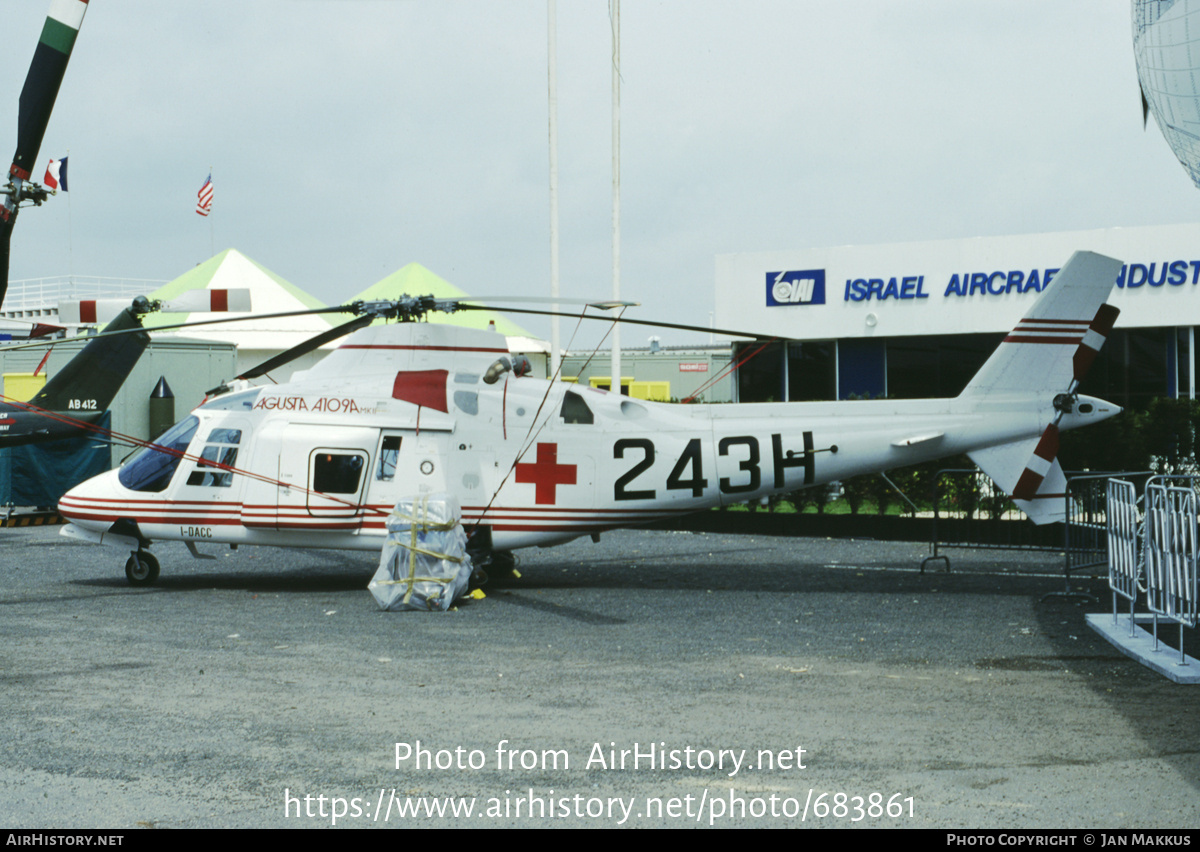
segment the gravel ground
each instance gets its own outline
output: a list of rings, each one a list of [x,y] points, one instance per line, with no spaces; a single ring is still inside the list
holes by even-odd
[[[927,546],[918,544],[628,531],[521,555],[520,576],[445,614],[382,613],[366,589],[375,559],[320,550],[212,549],[217,561],[195,561],[177,544],[156,548],[164,573],[153,588],[129,588],[122,571],[125,553],[66,540],[47,527],[0,530],[0,710],[7,731],[0,761],[0,824],[15,828],[506,826],[839,826],[1168,829],[1200,827],[1200,739],[1194,687],[1175,685],[1124,657],[1084,625],[1084,614],[1110,609],[1103,579],[1078,581],[1096,600],[1044,595],[1064,589],[1060,557],[1050,554],[952,551],[953,573],[917,573]]]

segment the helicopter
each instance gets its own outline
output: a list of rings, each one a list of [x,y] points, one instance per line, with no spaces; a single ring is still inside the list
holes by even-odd
[[[1118,315],[1106,302],[1122,262],[1089,251],[1074,253],[958,397],[946,399],[684,405],[649,402],[598,389],[531,377],[499,334],[422,321],[431,310],[464,310],[464,303],[422,297],[340,307],[360,315],[319,339],[341,333],[346,339],[320,362],[281,385],[253,386],[249,383],[279,358],[223,386],[155,442],[142,447],[119,468],[86,481],[68,492],[59,503],[66,536],[117,547],[129,553],[125,575],[134,586],[154,583],[161,569],[150,548],[155,541],[182,541],[196,557],[199,543],[379,551],[387,517],[398,502],[440,492],[455,496],[479,566],[510,567],[514,549],[561,544],[577,537],[769,496],[965,452],[1038,524],[1063,518],[1065,479],[1057,458],[1058,433],[1118,415],[1120,407],[1076,392]],[[400,321],[372,325],[379,316]]]
[[[91,340],[26,403],[14,401],[0,401],[0,447],[17,446],[74,437],[84,434],[104,413],[150,342],[149,336],[141,330],[141,314],[134,305],[123,309],[104,329],[102,335]],[[133,333],[115,335],[119,330]]]
[[[157,311],[176,312],[203,311],[209,313],[246,312],[251,309],[249,289],[189,290],[170,300],[153,300],[139,296],[130,303],[119,299],[75,300],[59,302],[59,320],[67,324],[90,324],[112,319],[26,403],[0,397],[0,448],[71,438],[91,433],[138,362],[151,340],[142,326],[143,317]],[[17,349],[25,343],[5,348]]]

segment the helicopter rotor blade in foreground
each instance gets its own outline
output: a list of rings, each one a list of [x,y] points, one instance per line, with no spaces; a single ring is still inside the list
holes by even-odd
[[[31,180],[38,155],[80,26],[87,9],[87,0],[53,0],[29,69],[19,100],[17,145],[9,171],[9,182],[3,191],[4,197],[0,212],[0,307],[7,292],[11,235],[19,209],[23,202],[38,206],[46,200],[50,191]]]

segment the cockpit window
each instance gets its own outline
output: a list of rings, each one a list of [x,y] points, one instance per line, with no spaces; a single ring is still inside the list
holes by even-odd
[[[131,490],[146,492],[160,492],[166,489],[200,423],[197,417],[191,416],[173,426],[153,444],[139,451],[119,471],[118,478],[122,485]]]
[[[231,487],[234,473],[229,469],[235,465],[237,458],[237,446],[240,442],[242,432],[238,429],[218,428],[212,430],[203,449],[196,467],[189,475],[187,482],[188,486],[202,486]]]
[[[580,395],[573,391],[567,391],[564,396],[560,414],[565,424],[592,424],[594,420],[593,413]]]
[[[375,480],[382,481],[394,481],[395,473],[401,443],[401,436],[395,435],[385,435],[382,440]]]

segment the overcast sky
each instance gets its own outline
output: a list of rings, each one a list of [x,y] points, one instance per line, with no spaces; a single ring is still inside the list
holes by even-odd
[[[343,302],[409,262],[419,262],[473,295],[549,293],[546,0],[207,0],[183,4],[148,0],[91,0],[40,155],[41,164],[70,152],[70,194],[22,214],[13,239],[11,278],[76,275],[169,279],[231,246],[328,303]],[[1153,124],[1143,131],[1131,40],[1129,0],[820,0],[624,0],[621,12],[621,295],[644,304],[632,315],[708,325],[712,304],[716,254],[1197,221],[1200,197]],[[606,0],[558,0],[558,53],[561,277],[564,295],[606,298],[612,289],[610,21]],[[18,96],[49,5],[48,0],[6,0],[1,11],[6,50],[0,61],[0,143],[14,146]],[[216,192],[211,220],[195,215],[195,197],[211,167]],[[644,345],[648,330],[625,330],[624,345]],[[699,338],[664,331],[666,344]],[[548,324],[522,321],[530,330],[548,335]]]

